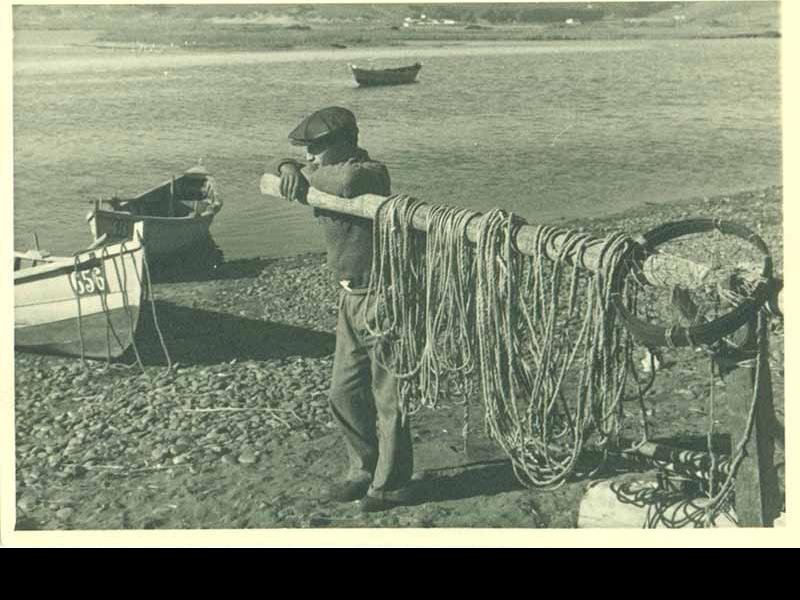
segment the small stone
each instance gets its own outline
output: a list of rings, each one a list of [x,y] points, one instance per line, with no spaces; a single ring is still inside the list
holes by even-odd
[[[173,456],[177,456],[184,453],[188,450],[188,446],[184,444],[179,442],[170,446],[169,451]]]
[[[56,517],[61,520],[67,520],[74,514],[74,509],[70,507],[64,507],[56,512]]]
[[[36,504],[36,499],[32,496],[22,496],[17,503],[17,507],[23,511],[27,512],[31,510]]]
[[[186,454],[179,454],[181,455],[174,456],[172,459],[172,463],[176,465],[178,465],[186,463],[190,455]]]
[[[245,450],[238,456],[238,462],[242,464],[254,464],[258,459],[256,453],[251,450]]]
[[[79,465],[69,465],[64,468],[63,475],[66,477],[80,477],[86,474],[86,469]]]

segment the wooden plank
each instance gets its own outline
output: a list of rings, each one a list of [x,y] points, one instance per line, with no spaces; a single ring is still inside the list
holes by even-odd
[[[14,251],[14,257],[21,259],[35,261],[43,261],[47,260],[51,256],[49,252],[45,251],[37,250],[29,250],[25,252]],[[56,260],[54,258],[49,260]]]
[[[746,433],[753,396],[758,393],[752,430],[749,441],[745,447],[745,456],[739,466],[735,485],[736,509],[741,527],[771,527],[780,510],[781,501],[776,470],[774,465],[775,417],[768,353],[762,348],[759,370],[754,361],[735,363],[721,359],[720,364],[725,384],[725,401],[726,408],[723,419],[726,429],[732,433],[735,442]],[[762,342],[766,347],[766,335],[761,335]],[[756,328],[755,322],[751,322],[746,327]],[[757,348],[751,344],[751,351]]]
[[[173,176],[170,183],[169,190],[169,212],[168,217],[175,217],[176,212],[175,209],[175,187],[176,183],[175,181],[175,177]]]

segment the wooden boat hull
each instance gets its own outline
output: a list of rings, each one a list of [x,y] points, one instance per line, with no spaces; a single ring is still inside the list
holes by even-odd
[[[142,234],[148,257],[156,260],[171,254],[175,254],[208,238],[215,213],[185,217],[153,217],[139,216],[112,210],[97,209],[90,214],[89,223],[95,240],[106,234],[112,239],[131,239],[134,223],[139,222],[143,223]]]
[[[418,74],[422,66],[418,63],[410,66],[388,69],[370,69],[360,68],[354,65],[348,65],[351,71],[357,84],[361,86],[374,86],[395,85],[415,83]]]
[[[133,198],[125,200],[113,198],[98,202],[87,217],[94,239],[98,240],[105,235],[108,240],[132,239],[134,223],[141,222],[143,226],[141,233],[149,259],[156,261],[207,240],[213,220],[223,205],[217,197],[212,178],[202,167],[196,167],[187,171],[181,176],[165,182]]]
[[[14,271],[15,308],[15,347],[24,350],[93,358],[115,358],[123,354],[133,341],[138,321],[143,294],[145,276],[143,270],[144,247],[138,242],[130,241],[84,252],[74,257],[54,259],[40,265]]]

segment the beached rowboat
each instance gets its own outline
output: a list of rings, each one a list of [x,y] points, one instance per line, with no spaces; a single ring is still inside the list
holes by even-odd
[[[217,195],[213,179],[201,164],[186,171],[183,175],[161,184],[131,199],[110,198],[97,201],[94,208],[87,216],[95,241],[105,235],[111,240],[131,239],[133,223],[143,222],[143,240],[150,260],[156,260],[185,249],[208,239],[210,224],[223,205]]]
[[[359,67],[353,64],[348,65],[357,83],[362,86],[394,85],[411,83],[415,82],[417,76],[422,66],[421,62],[409,66],[381,69],[372,69]]]
[[[134,229],[134,239],[108,245],[99,245],[70,257],[54,257],[39,251],[15,252],[14,270],[15,322],[15,348],[91,358],[115,358],[121,355],[132,343],[137,324],[145,286],[145,277],[143,270],[144,249],[140,239],[142,225],[138,223]]]

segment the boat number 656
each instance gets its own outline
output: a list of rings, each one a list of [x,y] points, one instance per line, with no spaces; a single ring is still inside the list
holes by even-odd
[[[71,273],[70,276],[73,286],[79,295],[84,295],[103,292],[106,291],[107,284],[100,267],[94,267],[90,269]]]

